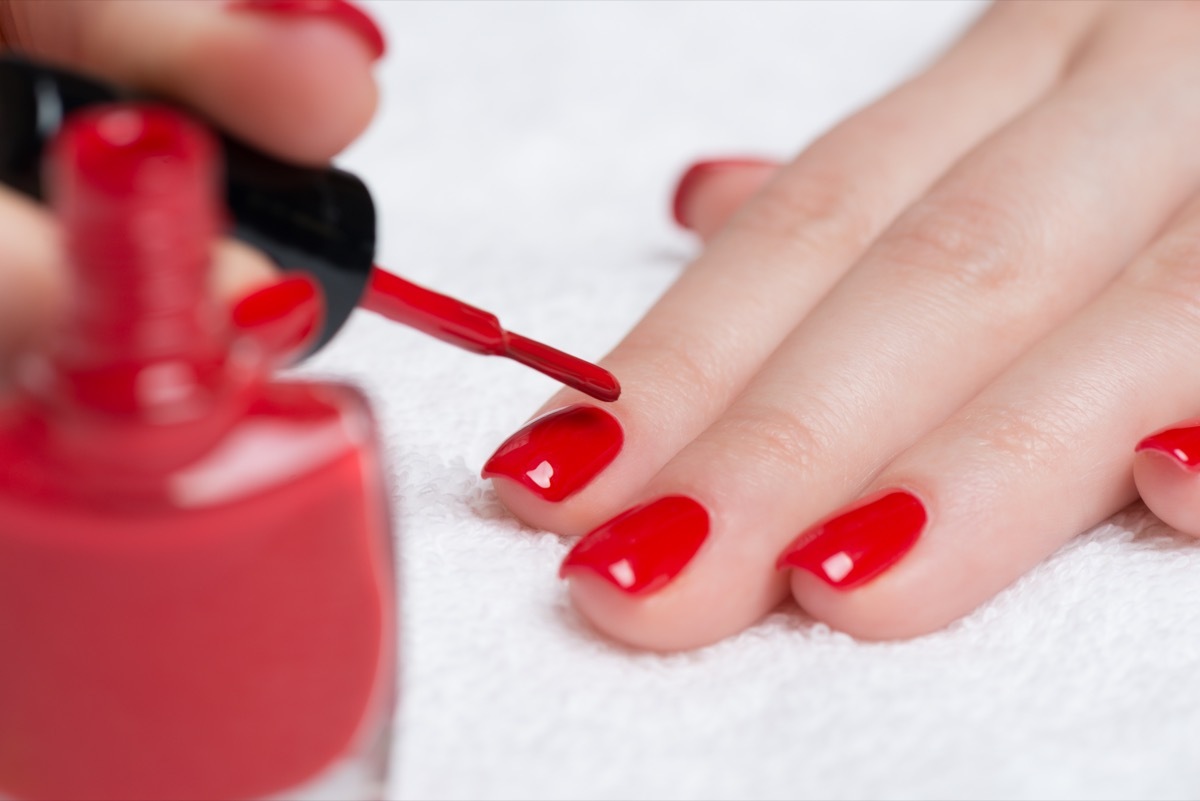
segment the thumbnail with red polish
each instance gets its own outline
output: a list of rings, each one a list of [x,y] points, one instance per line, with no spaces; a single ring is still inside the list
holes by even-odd
[[[667,496],[630,509],[585,535],[568,554],[560,568],[560,577],[568,578],[582,571],[593,572],[626,593],[637,595],[654,592],[664,587],[686,567],[707,539],[709,532],[709,515],[701,503],[684,496]]]
[[[614,416],[594,406],[586,405],[572,405],[537,418],[508,439],[485,464],[482,473],[484,478],[501,477],[513,480],[546,501],[559,502],[581,490],[618,455],[623,444],[623,432],[620,424]]]
[[[777,567],[783,569],[788,567],[806,569],[837,589],[851,589],[870,581],[900,559],[917,541],[927,521],[926,511],[920,500],[911,493],[900,490],[888,490],[868,497],[801,534],[778,559]]]
[[[1159,452],[1175,460],[1180,466],[1193,471],[1200,471],[1200,420],[1194,420],[1153,434],[1142,440],[1136,447],[1137,452],[1149,450]]]
[[[257,343],[272,360],[284,361],[300,355],[320,330],[322,319],[321,289],[315,280],[304,274],[296,274],[248,294],[236,303],[232,311],[232,321],[236,330]]]
[[[688,206],[697,189],[708,179],[726,170],[748,167],[772,167],[776,164],[765,159],[749,158],[737,158],[735,159],[716,159],[699,161],[691,165],[681,176],[677,184],[672,201],[672,215],[677,224],[686,229],[693,229],[688,214]]]
[[[227,5],[231,10],[248,11],[290,16],[328,19],[344,26],[356,34],[367,46],[374,60],[381,58],[386,50],[385,38],[378,26],[367,13],[346,0],[234,0]]]

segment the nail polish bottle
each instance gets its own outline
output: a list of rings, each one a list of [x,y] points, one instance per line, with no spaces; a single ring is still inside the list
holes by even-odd
[[[85,111],[71,117],[50,150],[48,191],[64,230],[74,296],[55,336],[21,360],[17,395],[0,412],[0,797],[16,799],[118,799],[371,798],[381,796],[394,683],[395,595],[386,500],[368,405],[355,389],[338,384],[275,380],[260,340],[239,334],[207,293],[208,262],[218,222],[216,146],[204,130],[174,112],[153,106],[118,106]]]

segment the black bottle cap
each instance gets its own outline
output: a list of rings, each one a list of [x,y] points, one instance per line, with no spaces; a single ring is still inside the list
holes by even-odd
[[[265,252],[282,269],[308,272],[322,285],[327,306],[324,327],[312,350],[321,348],[341,329],[365,291],[373,265],[376,227],[374,204],[367,188],[356,176],[335,168],[308,168],[283,162],[222,134],[225,169],[225,197],[232,223],[231,235]],[[0,182],[41,201],[43,151],[69,114],[86,106],[143,98],[68,71],[13,56],[0,57]]]

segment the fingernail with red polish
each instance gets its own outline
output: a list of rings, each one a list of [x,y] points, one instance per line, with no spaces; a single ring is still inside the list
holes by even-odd
[[[1136,446],[1135,451],[1139,452],[1148,450],[1162,453],[1174,459],[1180,466],[1193,471],[1200,471],[1200,420],[1189,420],[1146,437]]]
[[[238,332],[258,343],[273,359],[285,361],[290,357],[299,355],[320,329],[323,313],[323,306],[319,286],[308,275],[295,275],[284,279],[249,294],[236,303],[232,311],[232,323]]]
[[[483,478],[504,477],[517,482],[546,501],[559,502],[582,489],[617,456],[623,444],[623,432],[620,424],[614,416],[595,406],[581,404],[564,408],[537,418],[508,439],[483,466]]]
[[[568,578],[582,571],[593,572],[623,591],[633,595],[647,594],[659,590],[675,578],[690,562],[709,535],[709,517],[706,509],[693,499],[682,496],[667,496],[626,511],[584,536],[567,555],[560,569],[560,577]]]
[[[927,521],[927,514],[923,504],[914,494],[900,490],[885,490],[862,500],[847,509],[802,533],[782,554],[777,563],[777,569],[798,568],[807,570],[837,589],[851,589],[870,581],[896,562],[916,543]]]
[[[672,201],[672,215],[678,225],[691,231],[693,227],[689,220],[688,211],[689,203],[697,188],[709,178],[723,171],[747,167],[778,167],[777,163],[768,160],[755,158],[737,158],[733,159],[718,159],[698,161],[690,166],[679,179]]]
[[[298,17],[321,18],[343,25],[356,34],[366,45],[376,61],[384,55],[386,48],[385,39],[379,27],[368,14],[347,0],[233,0],[226,6],[232,10],[257,12]]]

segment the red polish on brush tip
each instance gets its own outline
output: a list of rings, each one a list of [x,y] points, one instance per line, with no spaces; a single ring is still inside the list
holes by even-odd
[[[21,799],[230,799],[297,796],[327,776],[358,775],[363,786],[339,786],[330,797],[368,797],[378,772],[378,746],[390,717],[395,627],[388,520],[369,409],[356,389],[336,384],[275,381],[267,372],[271,360],[244,357],[236,341],[257,330],[269,347],[289,347],[313,323],[311,298],[297,285],[243,307],[239,324],[209,299],[208,262],[217,228],[215,147],[203,129],[167,109],[123,105],[73,115],[51,150],[49,186],[72,270],[72,298],[57,331],[39,351],[23,354],[18,395],[0,413],[0,797]]]
[[[360,307],[470,351],[483,354],[503,356],[523,364],[602,401],[616,401],[620,394],[620,385],[611,373],[598,366],[502,328],[495,315],[447,296],[419,286],[375,266]]]

